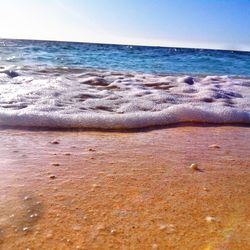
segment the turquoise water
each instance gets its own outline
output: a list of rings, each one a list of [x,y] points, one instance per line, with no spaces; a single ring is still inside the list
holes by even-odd
[[[50,67],[91,68],[125,71],[129,71],[166,74],[213,75],[250,76],[250,52],[225,51],[215,50],[196,49],[174,48],[151,47],[135,46],[109,45],[80,43],[45,41],[14,40],[0,40],[0,66],[11,64],[18,65],[41,65]]]

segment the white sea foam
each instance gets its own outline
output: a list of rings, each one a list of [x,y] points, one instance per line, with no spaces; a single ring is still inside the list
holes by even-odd
[[[106,71],[84,70],[62,68],[32,69],[28,68],[18,69],[1,67],[0,72],[0,125],[13,126],[59,128],[88,128],[117,129],[138,128],[187,122],[226,123],[241,123],[250,124],[250,80],[223,76],[163,76],[159,75],[123,73]]]

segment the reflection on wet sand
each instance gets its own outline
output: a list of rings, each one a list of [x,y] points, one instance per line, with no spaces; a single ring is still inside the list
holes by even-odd
[[[4,249],[156,249],[249,249],[249,218],[250,212],[249,189],[250,177],[249,173],[250,161],[248,154],[249,150],[250,131],[248,127],[179,127],[134,133],[88,132],[27,131],[7,130],[0,131],[0,177],[0,246]]]

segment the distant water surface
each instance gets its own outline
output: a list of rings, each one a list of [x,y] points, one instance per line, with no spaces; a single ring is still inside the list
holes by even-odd
[[[250,76],[250,52],[225,51],[219,50],[192,49],[137,46],[94,44],[65,42],[43,41],[15,40],[0,40],[0,56],[1,64],[33,65],[41,65],[61,67],[62,66],[84,68],[88,67],[92,68],[113,70],[126,71],[132,71],[152,73],[175,74],[198,74],[223,75],[246,76]]]

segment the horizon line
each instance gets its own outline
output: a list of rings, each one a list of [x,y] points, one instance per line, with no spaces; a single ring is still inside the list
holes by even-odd
[[[87,41],[83,41],[63,40],[47,39],[31,38],[10,38],[0,37],[0,40],[16,40],[35,41],[55,42],[75,43],[90,44],[104,45],[131,46],[146,47],[165,48],[187,49],[197,49],[206,50],[223,51],[240,52],[244,52],[249,53],[250,51],[250,49],[236,49],[216,48],[203,47],[181,46],[175,46],[160,44],[162,45],[150,44],[128,43],[122,43],[116,42],[118,43],[106,42],[96,42],[92,41],[92,42]]]

